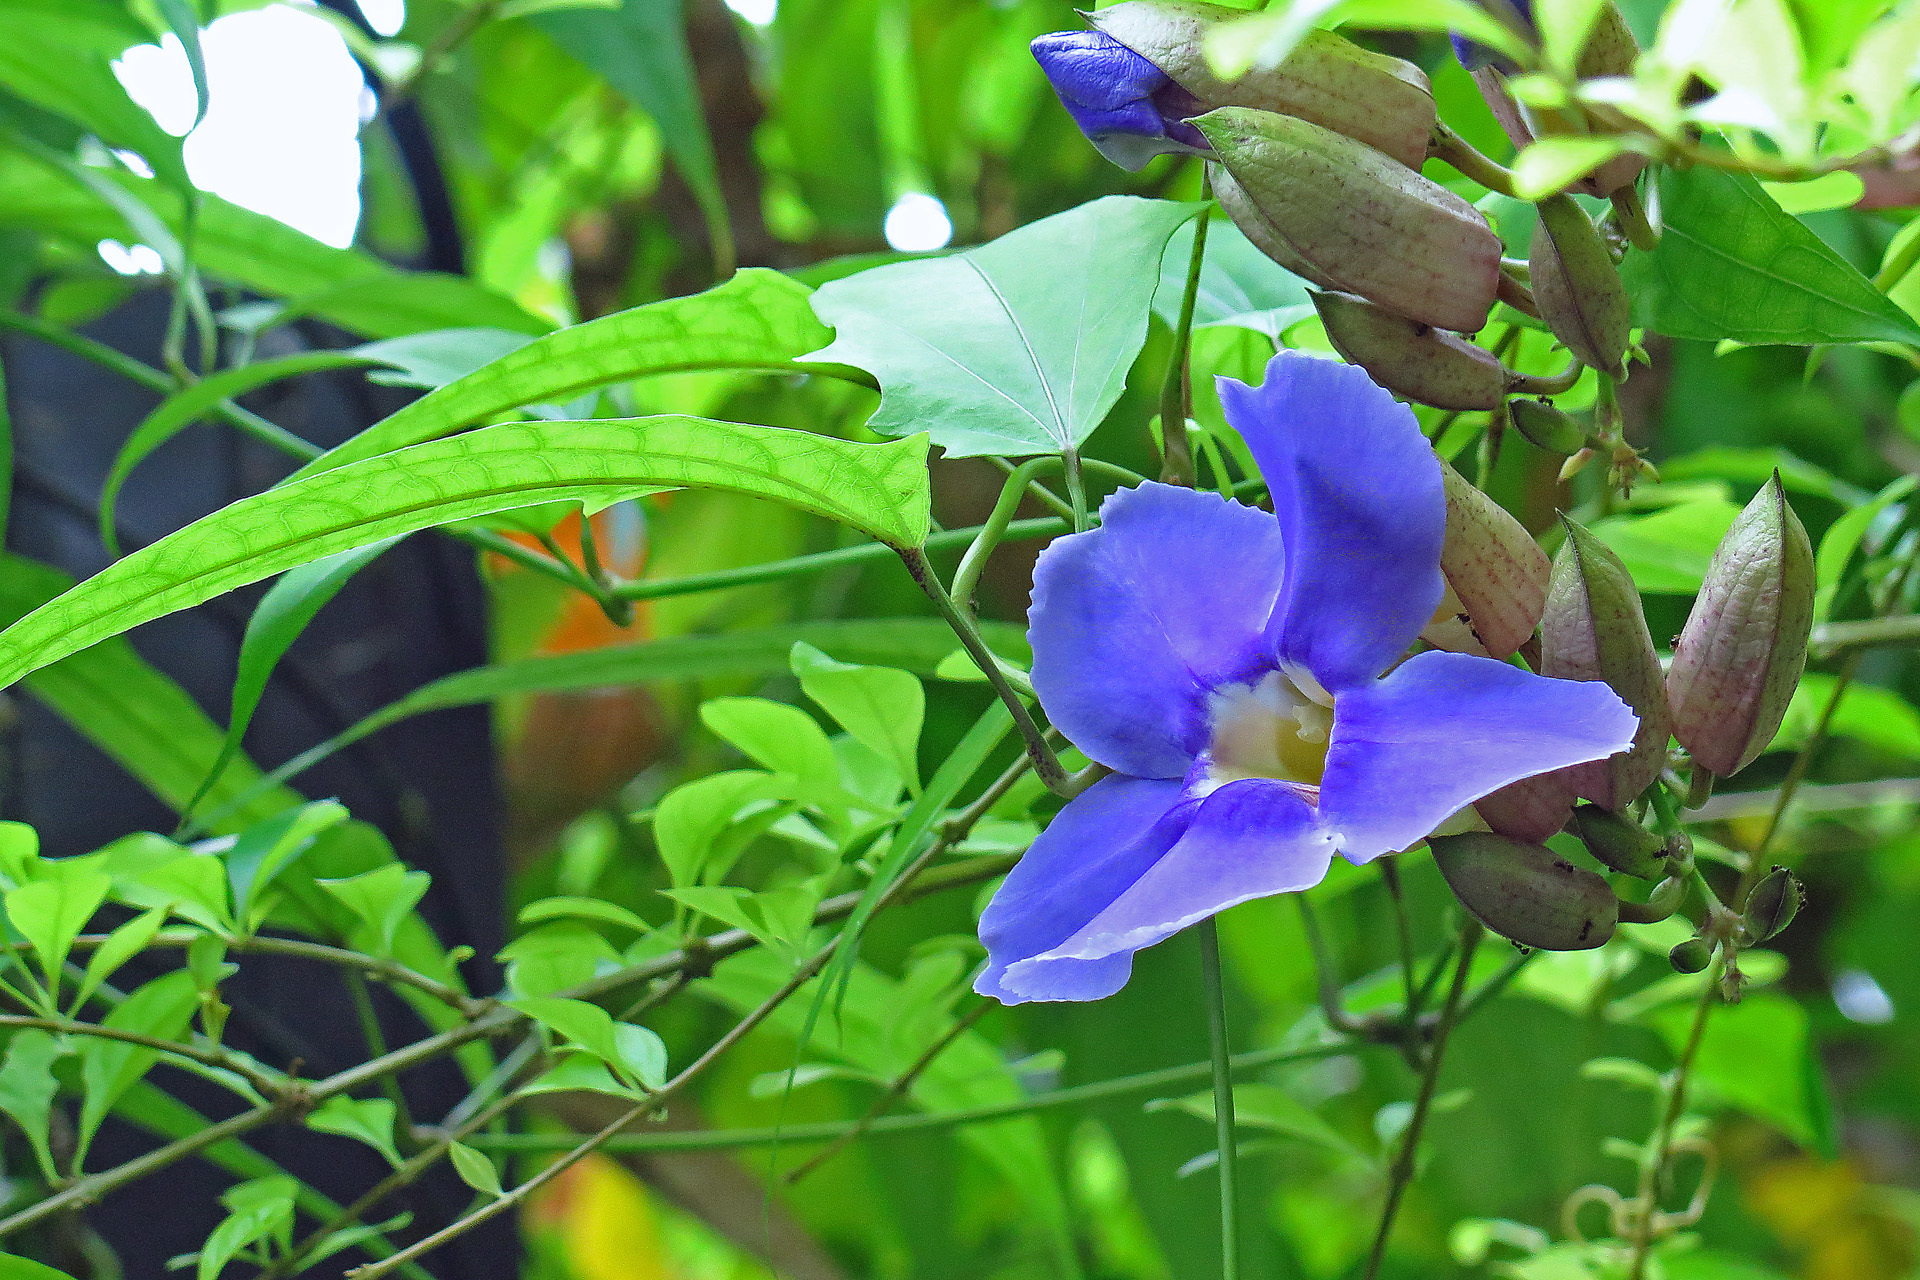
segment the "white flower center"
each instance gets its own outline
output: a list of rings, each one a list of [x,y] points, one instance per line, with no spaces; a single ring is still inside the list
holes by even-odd
[[[1220,687],[1208,696],[1211,739],[1208,755],[1207,791],[1244,778],[1266,778],[1317,787],[1323,777],[1333,718],[1333,698],[1305,671],[1294,675],[1275,671],[1255,683]]]

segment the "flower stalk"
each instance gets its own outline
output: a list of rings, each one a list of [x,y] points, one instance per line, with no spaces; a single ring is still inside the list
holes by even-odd
[[[1203,176],[1203,195],[1207,202],[1196,217],[1193,242],[1179,316],[1160,396],[1162,455],[1161,482],[1193,488],[1198,474],[1186,430],[1191,331],[1212,208],[1211,183]]]
[[[1217,925],[1210,917],[1200,929],[1203,984],[1208,1017],[1212,1087],[1219,1159],[1222,1272],[1223,1280],[1240,1280],[1237,1215],[1237,1160],[1231,1054],[1228,1042],[1224,988]]]

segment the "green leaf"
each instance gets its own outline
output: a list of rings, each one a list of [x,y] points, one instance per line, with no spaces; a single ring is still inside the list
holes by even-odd
[[[1595,521],[1590,531],[1619,556],[1643,593],[1692,594],[1698,592],[1715,551],[1741,509],[1724,498],[1711,498],[1672,506],[1644,516],[1621,515]]]
[[[1920,326],[1802,223],[1780,209],[1753,178],[1699,166],[1687,170],[1661,169],[1659,187],[1664,228],[1659,246],[1649,253],[1630,253],[1622,272],[1634,301],[1636,323],[1670,336],[1714,341],[1728,339],[1749,344],[1811,344],[1880,341],[1920,344]]]
[[[1561,192],[1592,170],[1626,150],[1624,139],[1616,137],[1556,136],[1534,142],[1519,153],[1513,164],[1513,193],[1521,199],[1534,200]]]
[[[540,14],[533,21],[565,50],[608,82],[613,88],[653,118],[678,171],[702,208],[714,246],[718,274],[726,274],[733,261],[727,210],[720,190],[717,166],[686,41],[685,20],[679,0],[626,0],[615,10],[577,8]]]
[[[395,1146],[394,1134],[397,1111],[395,1103],[387,1098],[356,1099],[341,1095],[333,1097],[305,1118],[306,1126],[317,1131],[355,1139],[377,1150],[392,1166],[399,1167],[402,1160]]]
[[[208,776],[221,749],[222,733],[180,686],[145,662],[124,638],[112,638],[28,675],[26,689],[150,790],[178,813]],[[210,824],[217,831],[236,830],[301,802],[301,797],[283,788],[265,784],[252,762],[236,754],[207,798],[221,807],[223,816]],[[44,565],[11,554],[0,556],[0,619],[10,623],[72,587],[72,578]]]
[[[498,1171],[490,1156],[455,1141],[449,1146],[448,1155],[457,1174],[471,1189],[492,1198],[499,1198],[503,1193]]]
[[[544,997],[592,979],[603,964],[614,965],[620,956],[599,933],[576,922],[543,925],[512,941],[498,953],[498,958],[508,965],[508,987],[529,996]]]
[[[0,1280],[74,1280],[69,1274],[38,1262],[12,1255],[0,1254]]]
[[[918,745],[925,712],[925,691],[918,678],[908,672],[895,669],[838,662],[805,642],[796,642],[791,655],[792,668],[806,695],[822,707],[855,739],[889,762],[915,796],[920,792]]]
[[[808,288],[774,271],[748,267],[723,284],[699,294],[655,302],[550,333],[413,402],[310,464],[300,475],[323,470],[447,435],[528,404],[563,401],[593,388],[648,375],[704,369],[753,367],[778,372],[809,372],[795,360],[828,340],[831,334],[811,312]]]
[[[231,1212],[208,1237],[198,1257],[195,1280],[216,1280],[227,1265],[243,1248],[265,1241],[274,1242],[283,1252],[289,1247],[299,1183],[291,1176],[275,1175],[236,1185],[221,1197]]]
[[[1788,997],[1768,993],[1748,996],[1739,1003],[1714,1010],[1695,1059],[1694,1078],[1705,1102],[1731,1106],[1773,1125],[1804,1146],[1815,1146],[1817,1129],[1825,1122],[1816,1114],[1827,1105],[1818,1081],[1816,1064],[1809,1075],[1811,1049],[1806,1011]],[[1694,1017],[1692,1008],[1671,1008],[1651,1015],[1651,1022],[1676,1052],[1685,1044]]]
[[[760,698],[717,698],[700,706],[699,717],[711,731],[772,772],[790,774],[799,779],[805,794],[832,795],[838,786],[838,771],[830,742],[814,718],[798,708]]]
[[[793,778],[741,769],[710,775],[676,787],[662,798],[654,812],[655,843],[674,886],[693,885],[703,876],[718,840],[745,806],[758,802],[788,798],[793,792]],[[827,764],[832,768],[832,754],[828,747]]]
[[[900,547],[918,545],[929,527],[929,495],[924,436],[882,445],[857,444],[799,431],[669,415],[642,419],[506,424],[372,458],[242,499],[124,558],[0,634],[0,687],[97,641],[298,564],[434,525],[545,501],[582,501],[596,507],[660,487],[711,487],[780,500],[846,523]]]
[[[1920,481],[1916,476],[1906,475],[1895,479],[1870,500],[1848,510],[1831,525],[1821,539],[1815,561],[1818,586],[1814,605],[1813,620],[1816,625],[1828,621],[1852,557],[1872,522],[1889,506],[1906,498]]]
[[[174,846],[172,856],[166,856],[164,850],[123,849],[144,865],[114,867],[118,899],[143,908],[170,907],[174,914],[217,932],[232,932],[235,926],[229,904],[229,879],[224,863],[212,853],[190,851]],[[124,839],[109,850],[120,850],[129,843]],[[162,839],[150,835],[141,844]],[[148,852],[158,855],[148,860]]]
[[[369,948],[381,956],[391,955],[396,934],[402,922],[425,894],[431,879],[427,873],[408,869],[398,863],[392,863],[352,877],[318,880],[316,884],[352,911],[369,932],[373,945]]]
[[[95,1132],[121,1096],[159,1061],[160,1050],[122,1041],[95,1039],[85,1042],[80,1049],[84,1099],[79,1123],[77,1167],[82,1160]],[[192,975],[183,969],[172,971],[141,986],[102,1020],[104,1026],[167,1040],[178,1040],[185,1034],[200,1000]]]
[[[180,41],[192,75],[196,98],[196,109],[192,125],[197,126],[205,119],[209,104],[209,85],[203,50],[201,44],[199,18],[187,0],[155,0],[155,7],[172,32]]]
[[[51,1183],[59,1178],[50,1150],[49,1131],[52,1103],[60,1086],[52,1070],[54,1062],[68,1052],[50,1033],[35,1027],[15,1031],[8,1044],[4,1066],[0,1068],[0,1109],[17,1122],[28,1139],[44,1178]]]
[[[1175,228],[1196,214],[1197,205],[1113,195],[1023,227],[985,245],[956,254],[892,264],[831,282],[814,294],[814,310],[837,331],[834,342],[811,357],[866,368],[880,380],[883,400],[868,425],[891,435],[924,430],[951,456],[1026,455],[1078,448],[1114,405],[1147,334],[1147,311],[1158,285],[1163,251]]]
[[[160,128],[151,115],[132,100],[113,73],[112,62],[127,49],[152,37],[125,8],[98,0],[0,0],[0,83],[22,97],[81,126],[111,146],[137,152],[177,190],[190,190],[179,140]]]
[[[149,909],[114,929],[90,957],[82,980],[73,1000],[72,1008],[76,1011],[101,984],[128,961],[145,949],[165,923],[169,913],[165,906],[157,906]]]
[[[1830,736],[1845,737],[1899,757],[1920,760],[1920,711],[1891,689],[1857,682],[1850,683],[1834,712],[1826,731]],[[1807,673],[1794,693],[1770,750],[1795,750],[1808,740],[1836,686],[1836,677],[1822,673]]]
[[[62,969],[73,941],[104,902],[113,882],[110,877],[96,870],[60,859],[42,863],[42,878],[6,891],[4,897],[7,919],[32,945],[41,963],[51,998],[57,1001]]]
[[[667,1053],[658,1036],[644,1028],[615,1021],[607,1011],[587,1001],[554,997],[521,997],[504,1002],[600,1060],[635,1083],[656,1089],[663,1081]]]
[[[192,815],[202,799],[217,786],[228,764],[238,751],[275,666],[310,622],[358,571],[389,549],[397,539],[387,539],[337,553],[289,570],[267,591],[249,619],[239,653],[228,726],[217,757],[201,785],[182,811],[183,817]]]
[[[115,519],[118,494],[135,467],[157,448],[221,403],[269,383],[315,371],[365,365],[372,361],[354,352],[314,351],[222,370],[166,398],[134,431],[115,458],[100,493],[98,525],[102,542],[115,557],[120,551]]]
[[[528,345],[534,339],[524,332],[486,327],[463,327],[427,331],[360,345],[354,352],[368,360],[391,366],[390,370],[378,370],[367,374],[368,381],[383,385],[435,389],[448,385]]]
[[[305,805],[254,826],[239,834],[222,856],[231,888],[234,921],[248,930],[256,926],[261,895],[287,866],[308,850],[322,832],[348,819],[346,807],[330,800]]]
[[[627,908],[599,899],[570,896],[555,896],[535,900],[520,910],[516,919],[522,924],[532,924],[560,918],[577,918],[597,920],[644,934],[651,931],[652,925]]]
[[[261,295],[289,300],[288,315],[314,315],[374,339],[430,330],[479,325],[538,335],[554,327],[508,299],[463,277],[397,269],[362,251],[328,246],[270,217],[245,210],[210,194],[198,193],[199,212],[194,239],[195,260],[202,273],[238,284]],[[142,239],[129,224],[125,211],[81,179],[37,159],[0,149],[0,224],[32,228],[91,253],[101,238]],[[101,182],[114,184],[139,206],[153,210],[169,237],[178,238],[186,224],[181,196],[161,182],[119,172],[94,171]]]
[[[1278,342],[1287,327],[1314,313],[1305,282],[1266,256],[1228,218],[1212,217],[1209,222],[1193,318],[1195,329],[1229,326],[1252,329]],[[1160,279],[1153,301],[1154,312],[1171,327],[1177,324],[1188,274],[1195,223],[1191,220],[1173,231],[1162,259]]]

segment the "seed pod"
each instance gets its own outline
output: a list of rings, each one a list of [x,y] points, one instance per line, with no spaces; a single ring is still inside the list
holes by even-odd
[[[1741,922],[1748,937],[1755,943],[1763,942],[1785,929],[1796,915],[1804,900],[1804,888],[1797,879],[1783,867],[1777,866],[1752,889]]]
[[[1379,385],[1408,399],[1440,409],[1480,410],[1496,408],[1503,396],[1508,374],[1494,353],[1455,334],[1399,316],[1353,294],[1319,290],[1311,298],[1335,349],[1349,362],[1365,369]]]
[[[1592,855],[1611,870],[1649,880],[1663,876],[1668,872],[1667,843],[1663,837],[1622,816],[1593,804],[1582,804],[1574,810],[1573,819],[1577,833]]]
[[[1677,944],[1669,952],[1669,964],[1679,973],[1692,974],[1704,971],[1711,963],[1713,951],[1711,946],[1698,936]]]
[[[1513,839],[1537,843],[1564,829],[1570,818],[1576,798],[1563,770],[1519,780],[1476,801],[1474,807],[1493,831]]]
[[[1490,656],[1503,659],[1518,650],[1533,634],[1544,611],[1551,566],[1547,556],[1517,519],[1443,461],[1441,465],[1446,502],[1446,519],[1440,566],[1474,633]]]
[[[1219,23],[1245,17],[1245,10],[1189,0],[1126,0],[1086,15],[1094,27],[1147,58],[1206,107],[1248,107],[1295,116],[1372,146],[1415,170],[1423,163],[1437,114],[1426,74],[1409,62],[1369,51],[1332,32],[1314,30],[1275,68],[1254,68],[1237,80],[1220,80],[1205,60],[1204,43],[1210,30]]]
[[[1614,934],[1619,902],[1603,878],[1559,858],[1545,847],[1478,832],[1429,839],[1435,859],[1455,896],[1488,928],[1522,945],[1553,951],[1588,950],[1602,945]]]
[[[1544,451],[1571,456],[1587,446],[1587,434],[1571,416],[1540,401],[1516,398],[1508,405],[1510,421],[1523,437]]]
[[[1274,259],[1328,288],[1362,296],[1402,316],[1439,328],[1473,333],[1483,325],[1497,293],[1501,243],[1479,211],[1456,195],[1371,147],[1301,119],[1245,108],[1221,108],[1193,120],[1238,188],[1232,195],[1222,192],[1222,204],[1243,232]]]
[[[1637,591],[1626,568],[1610,549],[1577,524],[1567,521],[1567,539],[1555,559],[1542,624],[1542,674],[1558,678],[1605,681],[1640,718],[1633,748],[1603,760],[1571,767],[1565,772],[1577,794],[1617,813],[1637,797],[1657,775],[1666,753],[1670,722],[1662,674]]]
[[[1812,551],[1805,529],[1787,501],[1776,473],[1740,514],[1715,553],[1701,591],[1676,646],[1666,689],[1674,711],[1674,733],[1699,765],[1722,777],[1738,772],[1765,750],[1779,727],[1806,661],[1816,583]]]
[[[1540,315],[1563,345],[1581,361],[1617,379],[1625,375],[1624,358],[1630,338],[1630,306],[1626,291],[1604,240],[1579,205],[1566,195],[1557,195],[1540,202],[1530,250],[1531,285]]]

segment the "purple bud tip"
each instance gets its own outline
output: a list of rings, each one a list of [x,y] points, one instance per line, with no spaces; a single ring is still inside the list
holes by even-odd
[[[1206,150],[1205,138],[1185,118],[1205,111],[1207,107],[1179,86],[1153,62],[1105,33],[1096,31],[1052,32],[1034,38],[1029,47],[1063,104],[1083,132],[1106,157],[1130,170],[1137,170],[1155,155],[1169,152]]]

